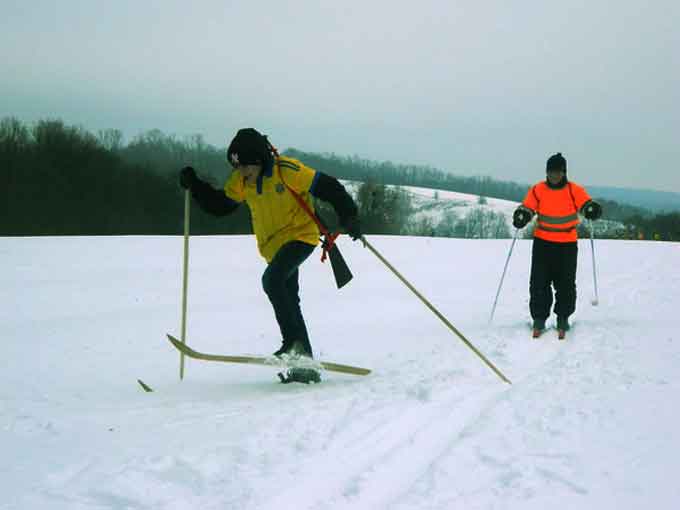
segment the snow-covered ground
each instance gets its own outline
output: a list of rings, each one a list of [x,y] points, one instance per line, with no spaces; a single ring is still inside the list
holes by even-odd
[[[319,358],[373,368],[366,378],[327,373],[320,385],[278,384],[274,368],[187,361],[185,380],[178,381],[179,355],[164,338],[166,332],[180,333],[182,238],[174,237],[0,238],[0,259],[3,269],[0,291],[3,357],[0,390],[0,509],[396,509],[672,509],[678,507],[680,356],[678,309],[680,304],[679,244],[596,240],[600,305],[594,307],[590,241],[581,241],[578,278],[579,300],[568,342],[558,342],[552,330],[537,341],[530,339],[528,324],[528,276],[531,241],[517,240],[492,325],[487,322],[511,240],[466,240],[372,236],[368,240],[514,383],[505,385],[366,249],[343,238],[340,246],[356,277],[346,288],[336,291],[328,265],[320,263],[318,250],[301,270],[302,305]],[[188,343],[199,350],[224,354],[266,354],[279,347],[278,333],[270,307],[260,288],[261,262],[251,236],[191,238]],[[139,377],[155,390],[146,394],[136,382]]]
[[[466,209],[472,207],[480,207],[485,210],[489,210],[507,216],[511,219],[513,213],[519,203],[514,201],[485,197],[482,200],[478,195],[442,190],[437,190],[419,187],[405,186],[402,188],[411,194],[415,201],[416,207],[431,206],[437,203],[446,203],[448,207],[462,208]],[[461,217],[467,215],[463,212],[459,211]],[[435,220],[441,220],[441,217],[434,217]]]

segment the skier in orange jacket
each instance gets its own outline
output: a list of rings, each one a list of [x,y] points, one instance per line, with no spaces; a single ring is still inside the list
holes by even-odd
[[[534,235],[530,282],[530,309],[535,333],[544,330],[553,300],[551,285],[555,287],[555,302],[554,311],[557,316],[557,328],[562,331],[567,331],[569,327],[568,317],[575,311],[576,293],[577,241],[577,226],[580,222],[579,212],[588,220],[596,220],[602,216],[602,207],[591,198],[583,187],[567,180],[567,162],[560,152],[549,157],[546,164],[547,179],[531,187],[523,201],[513,214],[513,224],[518,230],[527,225],[534,215],[538,215]]]

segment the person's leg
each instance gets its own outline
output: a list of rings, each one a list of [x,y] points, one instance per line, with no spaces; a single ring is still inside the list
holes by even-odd
[[[555,283],[556,295],[554,311],[558,318],[558,327],[566,325],[567,327],[560,329],[568,329],[568,324],[567,320],[570,315],[574,313],[576,302],[576,281],[577,259],[578,250],[577,243],[565,243],[559,246],[555,254]]]
[[[291,320],[293,323],[294,337],[299,344],[300,349],[311,357],[312,355],[312,349],[307,330],[300,306],[299,285],[299,271],[297,268],[286,281],[286,288],[292,313]]]
[[[302,349],[310,351],[306,354],[311,356],[312,352],[304,322],[299,305],[298,266],[307,259],[314,249],[314,246],[298,241],[293,241],[283,246],[276,254],[264,272],[262,278],[263,288],[269,299],[274,310],[275,316],[280,328],[283,341],[282,349],[287,350],[296,342],[300,342]]]
[[[552,302],[552,291],[550,285],[549,263],[548,256],[548,243],[541,239],[535,237],[532,247],[531,276],[530,274],[530,313],[535,322],[545,321],[549,315]]]

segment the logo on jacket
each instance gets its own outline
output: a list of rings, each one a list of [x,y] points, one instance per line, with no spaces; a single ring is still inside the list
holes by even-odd
[[[281,183],[277,183],[275,187],[275,191],[280,194],[284,192],[285,190],[285,188],[283,184]]]

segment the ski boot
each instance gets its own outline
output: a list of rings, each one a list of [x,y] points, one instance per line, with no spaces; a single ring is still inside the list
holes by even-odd
[[[298,382],[307,384],[312,383],[319,383],[321,380],[319,371],[308,366],[313,363],[313,356],[309,342],[298,341],[288,342],[284,341],[282,347],[273,354],[289,366],[286,371],[277,374],[282,383],[287,384],[293,382]]]
[[[557,321],[558,339],[563,340],[566,338],[566,333],[570,328],[569,322],[567,317],[562,317],[558,316]]]
[[[307,384],[314,383],[321,383],[321,378],[319,373],[317,370],[310,368],[302,368],[294,367],[288,369],[285,376],[283,372],[278,374],[281,383],[286,384],[296,382]]]
[[[534,319],[533,323],[533,327],[532,336],[535,339],[539,338],[541,335],[545,330],[545,320],[543,319]]]

